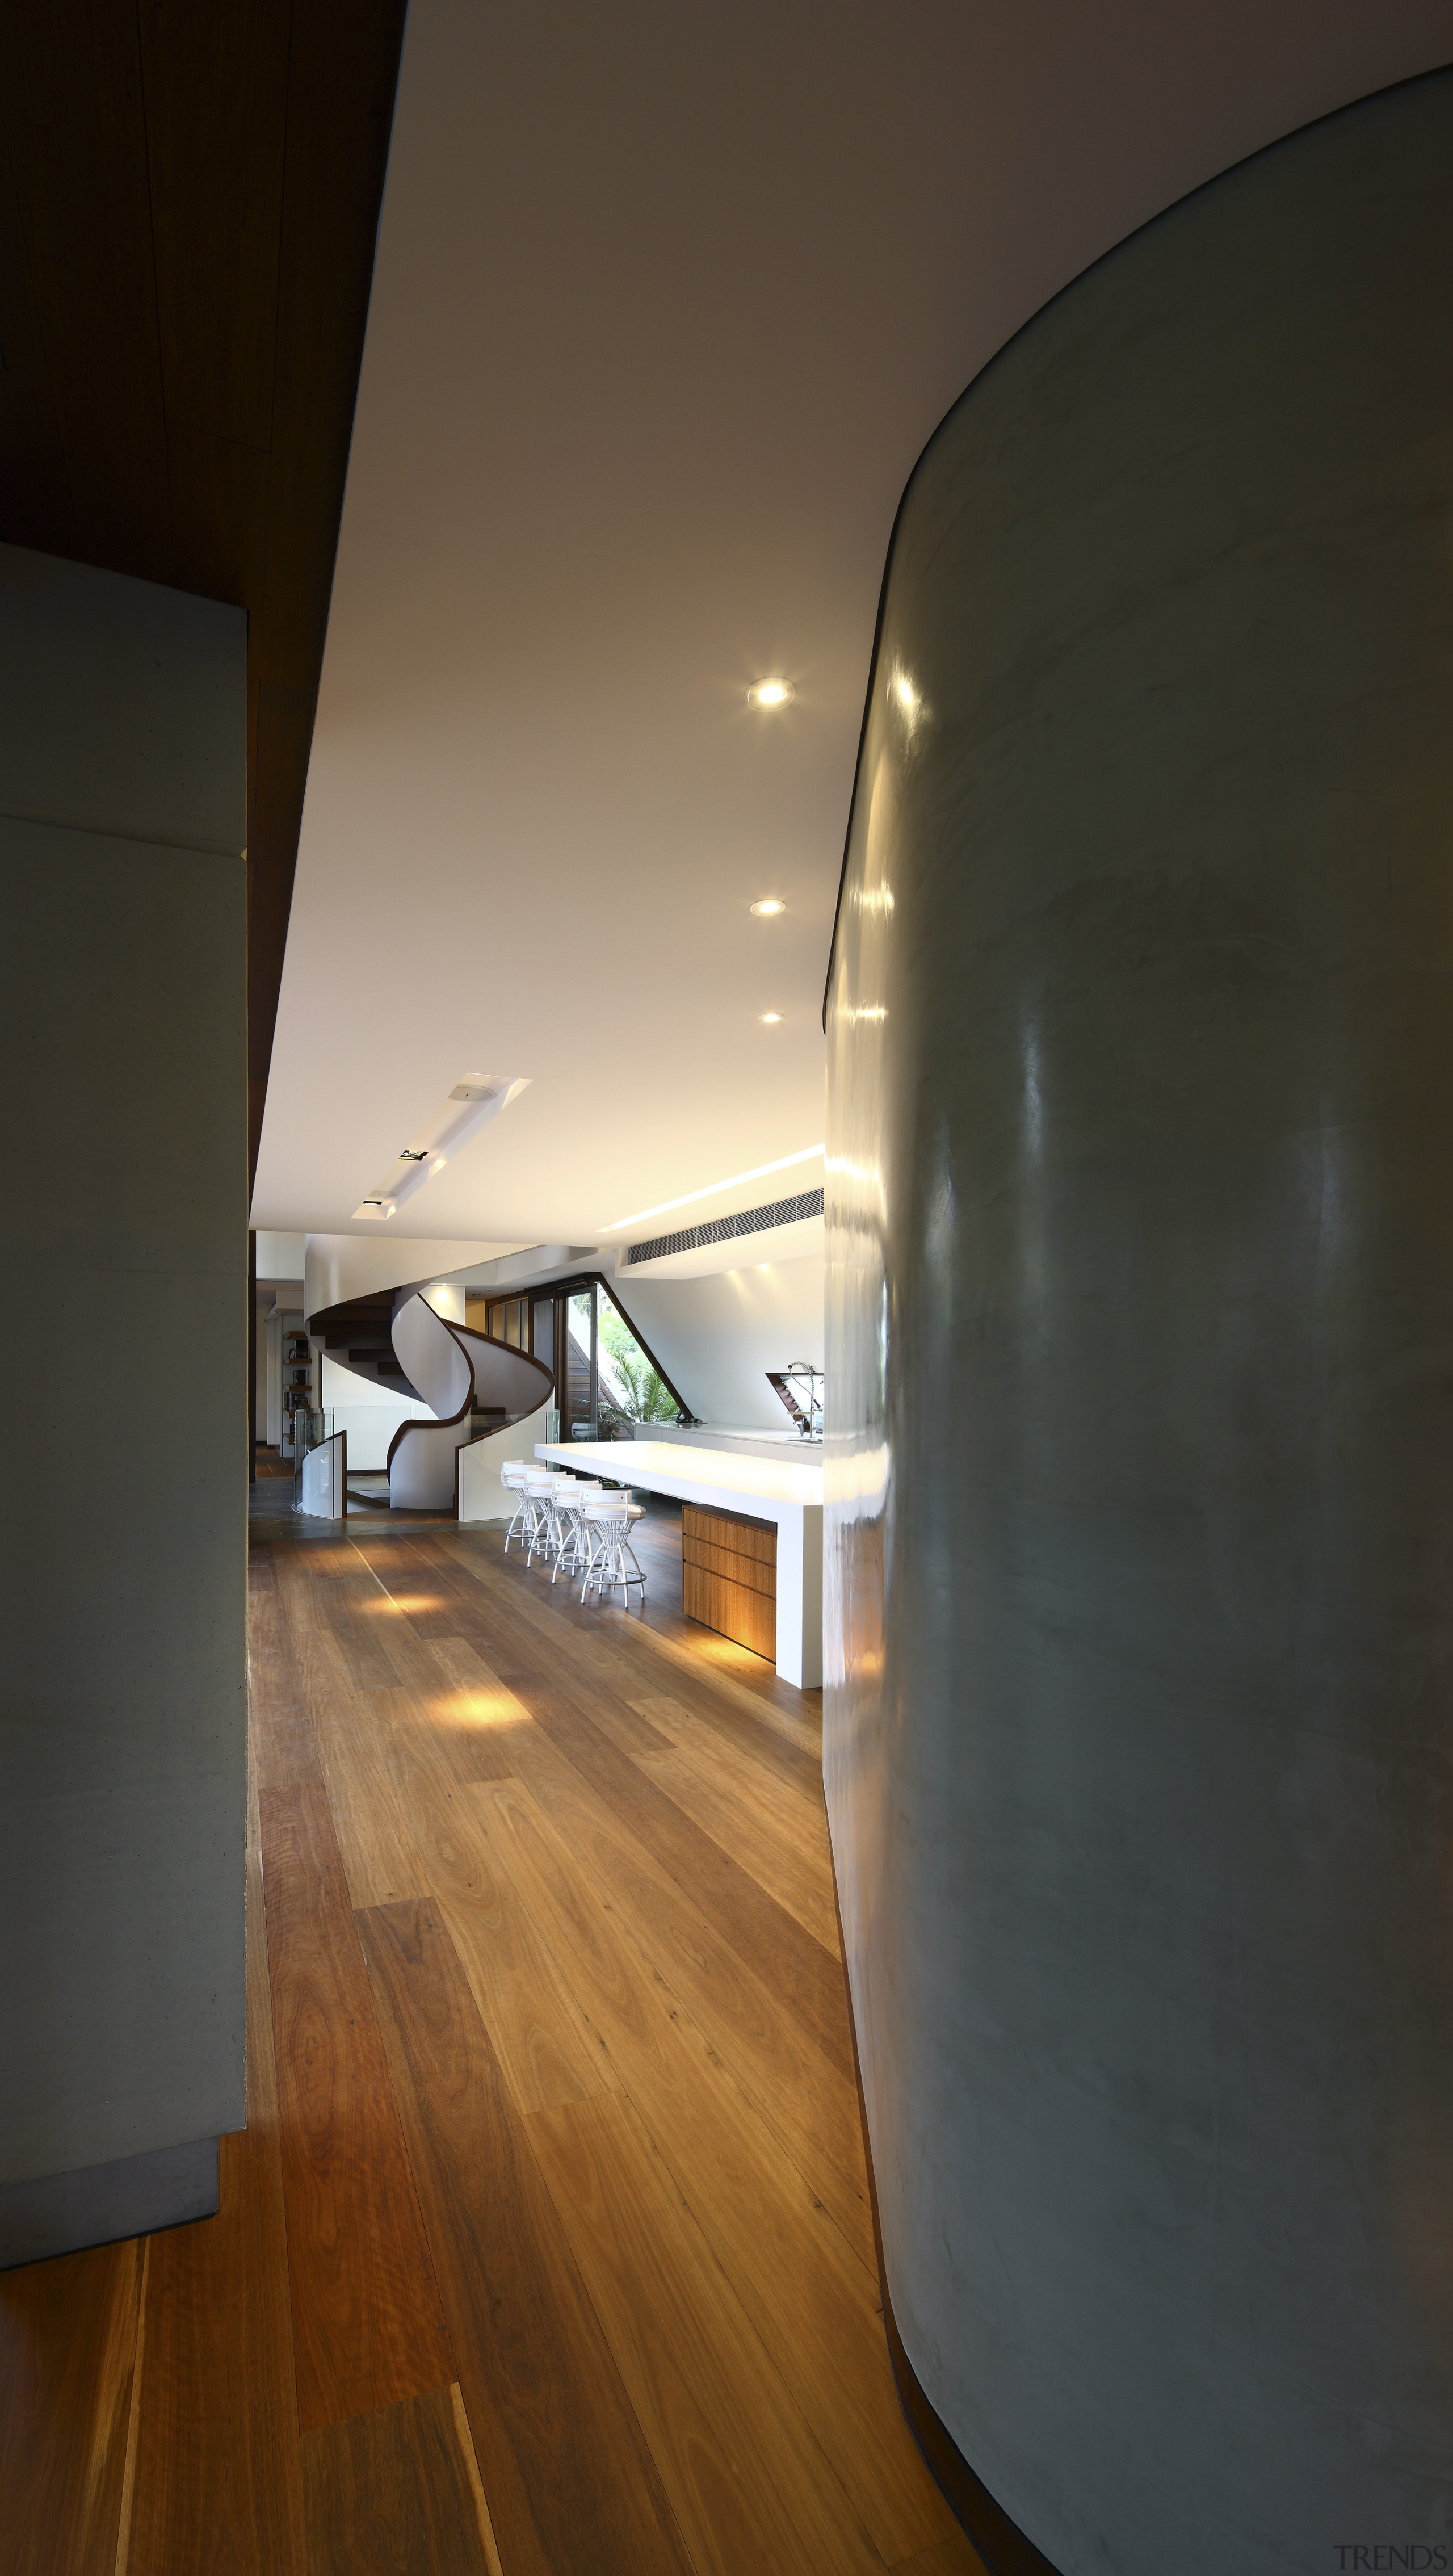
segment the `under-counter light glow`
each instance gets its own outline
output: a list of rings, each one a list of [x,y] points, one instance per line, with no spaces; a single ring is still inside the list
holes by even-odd
[[[755,683],[747,690],[747,703],[754,707],[770,709],[787,704],[796,696],[795,685],[783,676],[770,676]]]
[[[740,1185],[815,1158],[825,1152],[824,1144],[819,1143],[759,1166],[751,1168],[671,1200],[639,1210],[600,1229],[602,1233],[615,1232],[686,1205],[716,1196]]]
[[[767,898],[752,904],[749,909],[754,916],[768,917],[778,915],[786,909],[785,904],[781,899]]]

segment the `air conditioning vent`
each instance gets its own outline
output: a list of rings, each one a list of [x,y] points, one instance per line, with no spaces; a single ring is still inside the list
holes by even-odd
[[[778,1201],[628,1247],[626,1253],[627,1265],[658,1259],[761,1231],[824,1215],[824,1189],[820,1187],[795,1197]]]

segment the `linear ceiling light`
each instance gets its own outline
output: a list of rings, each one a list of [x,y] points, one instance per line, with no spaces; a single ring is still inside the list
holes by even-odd
[[[610,1233],[677,1208],[708,1198],[747,1182],[824,1154],[826,1148],[820,1143],[813,1146],[738,1173],[718,1182],[665,1202],[637,1211],[602,1228],[602,1233]]]
[[[531,1078],[470,1073],[462,1078],[444,1102],[399,1153],[387,1172],[354,1212],[354,1221],[385,1219],[446,1166],[447,1160],[497,1115],[525,1088]]]

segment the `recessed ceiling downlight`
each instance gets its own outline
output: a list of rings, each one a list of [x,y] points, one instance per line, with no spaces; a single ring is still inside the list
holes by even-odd
[[[787,908],[782,900],[775,898],[767,898],[752,904],[749,908],[752,915],[763,917],[777,916]]]
[[[779,707],[788,703],[796,696],[795,685],[786,677],[775,675],[761,679],[750,686],[747,692],[747,703],[751,706],[768,709]]]
[[[773,1025],[780,1024],[782,1015],[774,1011],[769,1011],[760,1015],[763,1023],[767,1025]]]

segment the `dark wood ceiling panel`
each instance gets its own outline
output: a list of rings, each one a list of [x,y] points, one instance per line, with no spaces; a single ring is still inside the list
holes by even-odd
[[[407,1],[403,0],[56,0],[8,15],[0,43],[0,537],[241,604],[249,616],[249,1063],[251,1167],[255,1169]]]
[[[284,172],[285,118],[279,109],[287,97],[291,0],[251,0],[247,9],[197,5],[191,0],[142,0],[139,17],[156,273],[156,295],[168,435],[180,428],[266,450],[271,445],[273,368]]]
[[[56,544],[56,531],[64,532],[59,551],[75,552],[76,532],[56,411],[8,151],[0,140],[0,453],[5,479],[4,505],[7,531],[13,541],[43,549]]]
[[[9,15],[3,84],[3,122],[74,516],[76,549],[86,560],[115,569],[170,564],[170,530],[141,73],[135,14],[103,0],[78,0],[66,8],[17,10]]]

